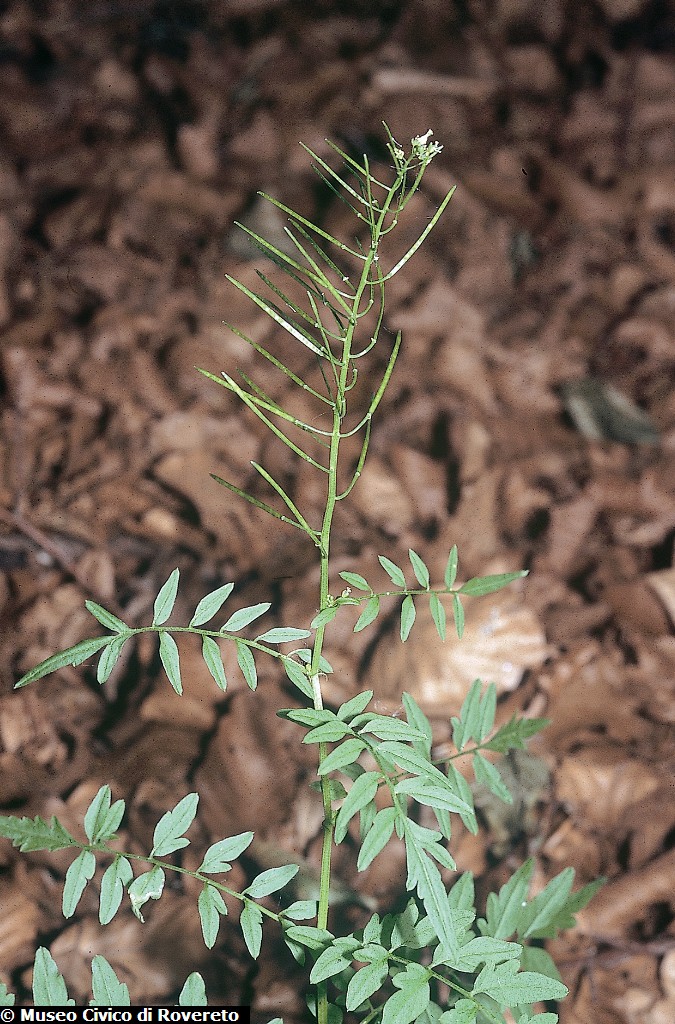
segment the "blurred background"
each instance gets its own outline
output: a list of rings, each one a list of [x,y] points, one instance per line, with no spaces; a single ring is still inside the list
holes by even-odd
[[[329,635],[327,698],[337,703],[370,686],[385,713],[396,713],[405,688],[432,718],[439,751],[473,678],[495,680],[500,723],[516,712],[553,720],[526,755],[500,765],[517,800],[507,814],[476,793],[486,831],[476,838],[458,830],[450,845],[460,868],[474,871],[482,897],[533,855],[537,888],[569,864],[581,885],[602,874],[610,880],[571,932],[547,944],[572,992],[560,1011],[562,1024],[666,1024],[675,1018],[674,838],[675,537],[675,13],[666,0],[381,0],[307,4],[292,0],[9,2],[0,13],[0,813],[57,815],[75,831],[100,784],[127,800],[125,848],[147,852],[157,818],[191,789],[200,791],[200,813],[181,863],[196,868],[208,843],[251,827],[260,843],[229,877],[236,888],[254,870],[300,856],[308,888],[318,861],[322,809],[309,789],[313,766],[295,728],[274,715],[296,698],[272,666],[260,663],[261,686],[252,696],[224,646],[229,690],[218,692],[193,644],[180,642],[185,694],[178,700],[162,673],[154,640],[145,634],[99,689],[93,662],[12,693],[16,679],[41,659],[98,631],[83,602],[91,598],[138,626],[150,621],[153,598],[175,565],[183,575],[173,622],[186,622],[203,593],[236,580],[233,605],[272,600],[270,623],[305,626],[315,611],[317,574],[313,547],[218,486],[208,473],[257,489],[253,458],[283,481],[312,522],[324,507],[320,482],[195,367],[244,371],[284,402],[286,384],[222,323],[227,320],[304,372],[312,361],[224,279],[227,272],[254,288],[261,256],[232,225],[237,218],[283,247],[283,217],[256,195],[263,190],[350,240],[350,213],[314,175],[300,141],[328,160],[326,137],[388,175],[383,119],[403,146],[430,128],[443,147],[390,247],[402,253],[454,183],[458,191],[427,244],[390,285],[382,349],[363,370],[364,402],[400,328],[405,342],[376,426],[363,478],[338,515],[334,570],[351,569],[379,584],[378,552],[406,564],[409,546],[425,557],[439,583],[451,544],[459,545],[461,581],[479,573],[531,569],[523,585],[468,603],[466,638],[442,646],[422,611],[405,649],[396,637],[395,611],[355,637],[347,611]],[[101,931],[92,886],[68,923],[59,912],[67,855],[23,855],[0,847],[0,977],[26,1002],[35,946],[48,943],[78,1004],[88,999],[91,955],[105,954],[138,1002],[175,1000],[189,971],[202,969],[211,1001],[253,1003],[255,1021],[305,1021],[302,973],[271,934],[257,965],[246,954],[233,902],[214,951],[204,950],[191,886],[175,885],[139,924],[126,907]],[[361,901],[386,913],[404,898],[405,867],[395,842],[362,876],[355,871],[356,842],[349,838],[336,857],[345,917],[355,926],[367,918]]]

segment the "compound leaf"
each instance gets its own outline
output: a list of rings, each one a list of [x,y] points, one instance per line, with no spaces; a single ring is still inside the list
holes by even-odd
[[[499,965],[486,964],[476,979],[471,994],[486,993],[501,1006],[513,1006],[546,1000],[563,999],[568,993],[568,989],[559,981],[534,972],[518,972],[518,963],[512,960]]]
[[[339,844],[345,837],[349,822],[354,815],[373,800],[378,788],[381,776],[379,772],[366,772],[354,781],[338,813],[335,824],[335,842]]]
[[[386,957],[382,960],[368,963],[354,974],[349,983],[346,996],[346,1007],[348,1011],[355,1010],[371,996],[380,989],[388,973],[388,965]]]
[[[399,990],[392,995],[385,1004],[382,1016],[382,1024],[409,1024],[424,1012],[430,1001],[429,972],[417,964],[410,964],[405,972],[395,975],[394,984]]]
[[[111,792],[109,786],[103,785],[90,804],[84,819],[84,826],[86,835],[91,843],[105,842],[113,837],[122,819],[125,809],[125,804],[124,800],[118,800],[111,807]]]
[[[464,611],[461,601],[457,593],[453,593],[453,616],[457,635],[460,640],[463,636],[465,620]]]
[[[318,774],[322,776],[332,771],[346,766],[354,762],[366,745],[362,740],[355,738],[348,738],[328,754],[318,769]]]
[[[371,588],[363,576],[352,572],[344,571],[339,573],[340,577],[346,581],[348,585],[362,591],[370,592]]]

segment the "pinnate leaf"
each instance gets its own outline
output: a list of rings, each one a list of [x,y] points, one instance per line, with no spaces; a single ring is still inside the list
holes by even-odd
[[[388,973],[388,965],[385,955],[385,959],[367,964],[353,975],[348,985],[346,997],[346,1007],[348,1011],[355,1010],[371,996],[380,989]]]
[[[111,791],[109,786],[103,785],[90,804],[84,819],[84,826],[86,835],[91,843],[103,842],[113,837],[122,819],[125,809],[125,804],[124,800],[118,800],[111,807]]]
[[[337,815],[335,826],[335,842],[339,844],[345,837],[348,825],[352,817],[373,800],[378,788],[381,776],[379,772],[366,772],[358,777],[353,783]]]
[[[355,717],[363,713],[373,696],[373,690],[367,690],[359,693],[342,705],[337,712],[337,717],[344,721],[350,722]]]
[[[418,740],[414,741],[413,745],[415,749],[428,759],[430,759],[432,739],[432,731],[430,722],[412,696],[405,691],[402,695],[402,699],[405,710],[408,723],[423,736],[423,740]]]
[[[459,597],[456,592],[452,594],[453,603],[453,614],[457,636],[460,640],[463,636],[465,620],[464,610]]]
[[[339,611],[341,605],[335,604],[331,604],[319,612],[312,620],[310,624],[312,629],[318,629],[326,625],[335,618]]]
[[[284,658],[283,663],[285,673],[289,679],[300,691],[305,696],[312,700],[313,694],[312,685],[307,675],[301,666],[291,658]]]
[[[318,769],[318,774],[322,776],[330,772],[344,767],[354,762],[366,745],[362,740],[355,738],[348,738],[328,754]]]
[[[359,871],[364,871],[387,844],[392,835],[396,817],[396,809],[392,807],[386,807],[379,811],[375,816],[374,820],[363,841],[358,856],[357,867]]]
[[[499,965],[486,964],[476,979],[473,988],[473,994],[485,993],[491,996],[499,1005],[512,1007],[524,1003],[531,1003],[545,1000],[562,999],[568,994],[568,989],[559,981],[534,972],[518,972],[518,963],[512,960]]]
[[[478,752],[473,755],[473,766],[476,782],[484,786],[491,792],[501,800],[508,804],[513,804],[513,795],[503,781],[498,769]]]
[[[385,1004],[382,1019],[382,1024],[409,1024],[424,1012],[430,1001],[429,974],[420,964],[410,964],[405,972],[395,975],[394,984],[399,990],[392,995]]]
[[[313,729],[304,736],[302,743],[309,744],[319,742],[337,742],[350,732],[350,727],[337,718],[333,719]]]
[[[346,958],[338,947],[331,945],[321,953],[314,965],[310,974],[310,984],[316,984],[342,972],[345,968],[350,966],[351,960]]]
[[[478,921],[478,925],[482,934],[490,935],[497,938],[506,939],[516,932],[522,916],[523,908],[527,901],[527,890],[534,866],[534,861],[530,858],[522,864],[512,876],[501,888],[498,894],[489,892],[487,899],[486,912],[486,918]]]
[[[510,749],[525,749],[525,741],[550,724],[550,719],[519,719],[514,716],[510,721],[504,724],[486,744],[487,749],[506,754]]]

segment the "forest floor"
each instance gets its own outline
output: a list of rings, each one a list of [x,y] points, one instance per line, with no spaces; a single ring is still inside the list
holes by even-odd
[[[307,751],[274,712],[294,697],[269,667],[253,696],[234,667],[226,694],[216,689],[193,645],[181,644],[185,696],[172,693],[149,635],[126,654],[102,689],[89,662],[14,693],[14,681],[37,662],[98,630],[83,606],[88,597],[140,626],[150,620],[154,596],[174,566],[182,571],[175,621],[187,621],[201,595],[230,580],[241,604],[271,600],[277,624],[305,625],[316,611],[316,562],[312,547],[216,485],[209,473],[255,488],[251,459],[261,462],[316,514],[323,508],[315,480],[195,367],[246,370],[264,387],[276,384],[224,319],[284,356],[286,338],[224,278],[227,272],[251,285],[261,257],[232,226],[235,218],[283,241],[283,222],[255,196],[262,189],[335,231],[350,231],[347,212],[315,179],[300,141],[327,159],[326,136],[386,174],[383,119],[402,144],[432,128],[442,148],[401,231],[402,248],[454,183],[458,190],[431,238],[391,285],[384,328],[405,335],[401,355],[377,421],[365,473],[336,522],[335,570],[351,569],[376,582],[377,553],[404,563],[412,546],[440,579],[451,544],[459,545],[460,578],[527,567],[527,581],[468,605],[466,638],[441,646],[423,615],[403,648],[390,627],[353,636],[348,615],[329,635],[330,701],[340,702],[366,686],[394,714],[406,689],[432,718],[439,749],[474,677],[497,682],[500,723],[518,711],[553,724],[507,766],[517,809],[507,818],[484,802],[485,832],[453,836],[451,849],[461,869],[473,870],[483,897],[532,855],[537,887],[570,864],[580,886],[602,874],[609,880],[572,930],[547,943],[572,994],[559,1009],[562,1024],[666,1024],[675,1020],[675,637],[675,80],[673,8],[658,0],[399,2],[123,2],[0,2],[0,434],[0,813],[58,815],[73,830],[100,784],[127,800],[126,840],[144,852],[158,817],[191,789],[201,794],[194,849],[250,827],[259,835],[258,865],[273,844],[318,864],[321,823]],[[303,1021],[302,973],[271,939],[258,966],[247,955],[232,906],[213,953],[203,948],[193,892],[176,887],[138,923],[127,908],[99,931],[95,893],[86,892],[74,919],[64,922],[59,909],[67,855],[21,854],[0,845],[0,978],[26,1001],[35,947],[48,943],[78,1004],[89,998],[91,954],[107,956],[138,1002],[173,1000],[191,969],[202,969],[211,1000],[252,1003],[256,1023],[278,1014],[289,1024]],[[347,843],[336,862],[343,880],[385,912],[402,899],[406,872],[395,844],[361,876]],[[233,868],[234,886],[256,865]]]

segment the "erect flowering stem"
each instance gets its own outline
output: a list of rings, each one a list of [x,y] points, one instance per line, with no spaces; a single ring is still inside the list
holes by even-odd
[[[370,207],[370,244],[352,301],[349,319],[342,340],[342,353],[336,365],[336,391],[333,401],[333,422],[328,461],[326,502],[318,546],[320,553],[320,611],[326,609],[332,602],[329,589],[330,545],[332,524],[336,506],[341,497],[338,492],[339,450],[342,437],[342,426],[346,413],[349,373],[353,363],[352,351],[355,332],[361,316],[361,306],[365,294],[372,291],[372,271],[379,259],[378,249],[392,205],[405,180],[406,168],[398,168],[396,178],[380,208]],[[321,786],[324,815],[319,902],[317,920],[318,929],[326,929],[328,920],[331,860],[334,832],[334,825],[330,781],[326,775],[321,775]],[[310,670],[314,693],[314,705],[317,710],[323,707],[319,670],[326,626],[321,624],[316,631]],[[318,1024],[328,1024],[327,982],[318,984],[317,1013]],[[319,769],[328,754],[328,746],[326,742],[319,744]],[[379,289],[381,308],[384,306],[384,286]],[[382,308],[377,322],[382,321]]]

